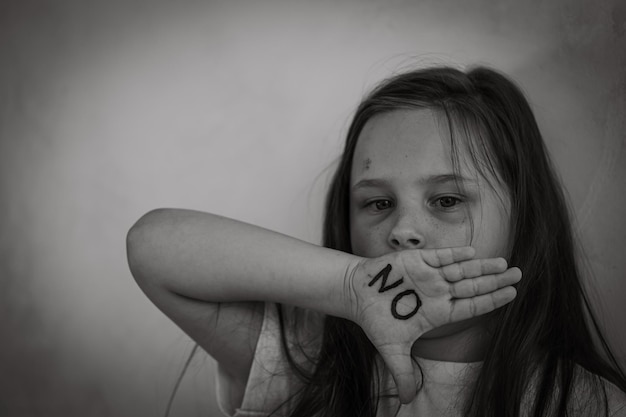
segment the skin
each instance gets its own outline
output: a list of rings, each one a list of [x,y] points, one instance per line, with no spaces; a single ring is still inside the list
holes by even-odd
[[[461,150],[458,182],[462,182],[462,190],[457,185],[451,159],[449,140],[436,114],[427,109],[395,110],[375,116],[366,123],[357,142],[351,174],[350,219],[351,241],[354,254],[371,258],[406,249],[428,249],[457,247],[471,245],[476,251],[475,259],[484,258],[507,257],[509,210],[509,201],[506,192],[495,178],[487,181],[478,174]],[[482,316],[433,329],[421,336],[413,345],[412,354],[427,359],[461,362],[482,361],[487,338],[488,316]]]

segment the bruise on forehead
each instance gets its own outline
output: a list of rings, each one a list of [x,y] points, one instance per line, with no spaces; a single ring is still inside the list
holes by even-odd
[[[369,170],[371,163],[372,162],[370,158],[366,158],[363,162],[363,169],[364,171]]]

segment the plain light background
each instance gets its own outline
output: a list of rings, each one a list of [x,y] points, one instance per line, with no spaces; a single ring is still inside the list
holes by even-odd
[[[492,65],[517,80],[529,96],[572,201],[580,235],[590,261],[608,335],[624,363],[626,348],[625,312],[626,184],[625,124],[626,7],[621,1],[512,1],[470,0],[164,1],[1,0],[0,13],[0,416],[160,416],[193,343],[145,298],[132,279],[125,260],[125,233],[142,214],[155,207],[184,207],[214,212],[261,225],[313,242],[319,242],[322,199],[334,159],[339,153],[350,115],[363,94],[378,80],[402,69],[439,63]],[[216,416],[212,360],[202,353],[193,359],[174,404],[171,416]]]

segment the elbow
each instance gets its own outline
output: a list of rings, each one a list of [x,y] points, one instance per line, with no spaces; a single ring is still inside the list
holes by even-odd
[[[148,271],[150,268],[150,259],[155,257],[151,254],[154,248],[155,232],[158,227],[159,219],[167,209],[155,209],[143,215],[129,230],[126,236],[126,246],[127,260],[130,271],[135,280],[140,284],[150,275]]]
[[[146,240],[145,236],[146,230],[144,218],[151,213],[148,213],[140,218],[129,230],[126,236],[126,248],[127,260],[130,271],[135,280],[138,282],[142,275],[142,258],[141,254],[142,250],[142,245]]]

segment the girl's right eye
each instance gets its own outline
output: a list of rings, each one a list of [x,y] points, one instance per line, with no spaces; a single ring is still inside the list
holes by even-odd
[[[375,211],[384,211],[389,209],[393,207],[393,204],[391,200],[385,199],[377,199],[379,200],[374,200],[367,203],[365,207],[370,208]]]

